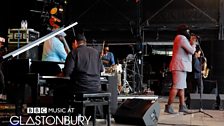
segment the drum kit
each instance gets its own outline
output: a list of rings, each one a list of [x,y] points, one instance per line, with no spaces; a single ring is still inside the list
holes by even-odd
[[[132,90],[131,86],[130,86],[128,81],[127,80],[127,60],[124,60],[123,63],[123,67],[124,65],[123,70],[123,85],[121,91],[126,94],[129,94]]]
[[[103,72],[113,75],[116,73],[120,73],[121,74],[123,72],[125,71],[123,71],[124,67],[127,67],[127,63],[134,61],[135,56],[132,54],[128,54],[126,58],[126,59],[123,60],[123,65],[118,63],[118,64],[113,65],[110,67],[105,67],[105,71]]]
[[[110,75],[112,76],[120,74],[122,77],[122,79],[120,81],[122,80],[123,81],[119,83],[122,83],[121,89],[118,90],[119,94],[121,93],[128,94],[133,91],[132,88],[129,83],[127,77],[128,77],[127,73],[128,67],[127,69],[128,63],[134,62],[133,61],[135,60],[135,55],[131,54],[128,54],[126,58],[122,60],[122,64],[119,63],[111,66],[112,67],[105,67],[104,74]]]
[[[133,91],[133,90],[129,83],[127,78],[128,76],[127,72],[128,68],[127,69],[128,63],[129,63],[134,61],[135,59],[135,55],[131,54],[128,54],[126,58],[124,59],[123,60],[123,64],[119,64],[119,67],[117,68],[121,69],[118,71],[122,71],[123,75],[123,81],[121,91],[122,92],[125,94],[128,94]]]

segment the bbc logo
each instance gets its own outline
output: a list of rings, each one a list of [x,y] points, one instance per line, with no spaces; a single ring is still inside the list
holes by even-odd
[[[43,114],[46,114],[47,112],[47,107],[27,107],[27,113],[30,114],[41,114],[39,113]]]

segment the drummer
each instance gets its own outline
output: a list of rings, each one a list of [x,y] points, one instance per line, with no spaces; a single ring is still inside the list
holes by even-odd
[[[116,67],[114,57],[114,55],[111,51],[110,53],[109,46],[110,45],[106,44],[105,43],[103,51],[101,52],[101,56],[103,57],[101,57],[104,67],[107,68],[112,68]],[[122,89],[121,78],[121,72],[116,72],[117,80],[117,89],[119,95]]]
[[[106,44],[105,43],[103,51],[101,52],[101,56],[103,57],[101,57],[104,67],[111,67],[115,65],[114,54],[113,53],[109,51],[109,46],[110,45]]]

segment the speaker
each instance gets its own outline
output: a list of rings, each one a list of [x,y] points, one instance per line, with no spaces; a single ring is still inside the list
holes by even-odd
[[[103,91],[106,91],[111,93],[110,101],[111,105],[110,106],[111,114],[114,115],[118,107],[118,103],[117,99],[118,95],[117,90],[117,77],[115,76],[100,76],[105,79],[102,81],[101,79],[101,87]]]
[[[223,110],[224,106],[224,94],[219,94],[217,97],[216,104],[217,102],[217,109],[222,110]]]
[[[190,94],[190,109],[200,109],[202,107],[202,109],[216,109],[217,105],[216,101],[217,97],[217,95],[215,94],[202,94],[201,98],[202,102],[202,106],[201,107],[200,104],[200,94]]]
[[[116,112],[114,116],[114,119],[116,123],[126,124],[137,125],[153,126],[157,125],[160,112],[160,106],[158,102],[158,101],[147,100],[143,99],[128,99],[120,105]]]
[[[208,94],[216,94],[217,92],[217,85],[218,87],[217,83],[218,85],[217,80],[203,80],[203,84],[204,88],[203,89],[203,93]]]

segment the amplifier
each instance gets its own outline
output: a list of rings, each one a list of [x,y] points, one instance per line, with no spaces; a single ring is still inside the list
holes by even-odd
[[[111,113],[112,115],[115,114],[116,111],[118,106],[117,97],[118,97],[117,86],[117,76],[101,76],[101,87],[103,91],[106,91],[111,93],[110,102],[111,100],[110,110],[111,108]]]
[[[11,52],[18,49],[27,44],[32,42],[33,41],[37,40],[39,37],[39,32],[36,31],[32,29],[8,29],[8,52]],[[40,55],[39,48],[40,47],[36,46],[17,56],[17,58],[26,58],[24,59],[30,58],[28,59],[36,60],[40,59]]]
[[[28,43],[33,41],[39,38],[39,32],[34,30],[35,29],[8,29],[8,43]]]

